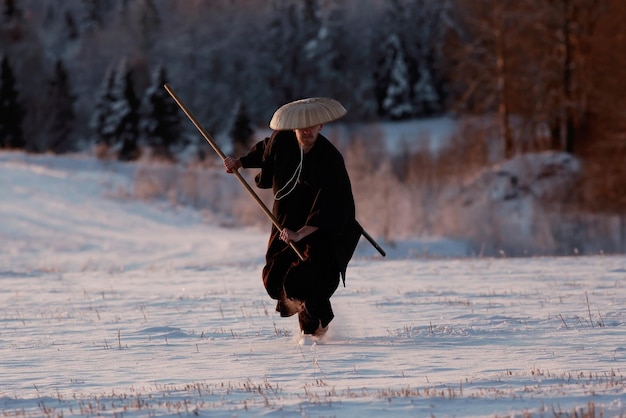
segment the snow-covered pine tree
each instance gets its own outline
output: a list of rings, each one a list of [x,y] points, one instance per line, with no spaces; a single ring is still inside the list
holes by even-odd
[[[4,56],[2,59],[0,73],[0,148],[12,148],[23,149],[25,144],[22,127],[25,114],[25,110],[19,99],[15,76],[8,57]]]
[[[67,152],[73,150],[76,145],[75,140],[72,136],[75,119],[74,103],[76,98],[72,92],[70,83],[68,73],[62,60],[58,59],[55,65],[54,74],[48,86],[48,99],[50,100],[51,124],[45,146],[47,151],[51,151],[57,153]]]
[[[403,30],[401,39],[405,49],[406,58],[409,70],[409,81],[412,87],[412,100],[415,110],[415,117],[428,117],[440,113],[443,101],[441,96],[443,93],[440,89],[443,75],[436,70],[443,68],[442,54],[443,44],[449,22],[446,18],[446,11],[450,6],[449,1],[443,1],[434,2],[427,0],[404,0],[402,7],[404,12],[401,17]]]
[[[396,34],[390,34],[384,45],[384,55],[380,62],[376,79],[377,83],[376,87],[379,107],[379,114],[384,117],[388,117],[395,120],[405,119],[414,115],[415,110],[411,101],[411,89],[407,64],[403,47],[399,38]]]
[[[104,157],[108,154],[110,147],[114,144],[115,127],[112,121],[112,110],[115,99],[113,91],[116,78],[116,69],[112,67],[107,70],[101,87],[98,94],[94,111],[91,118],[90,127],[94,130],[96,135],[95,142],[98,157]]]
[[[443,75],[436,72],[436,68],[441,68],[441,50],[447,24],[444,18],[448,2],[443,0],[435,2],[428,0],[389,0],[385,5],[384,26],[393,28],[394,36],[398,38],[397,43],[404,58],[393,64],[390,59],[389,65],[400,65],[396,68],[397,74],[402,74],[402,86],[405,78],[412,107],[410,117],[420,117],[431,116],[441,112],[442,101],[440,88]],[[378,94],[388,96],[389,92],[386,88]],[[402,118],[406,116],[395,115],[391,118]]]
[[[433,78],[429,69],[424,62],[420,64],[418,72],[419,77],[417,82],[413,85],[413,101],[415,104],[417,115],[422,116],[430,116],[439,113],[441,110],[441,99],[434,85]]]
[[[231,139],[233,149],[232,154],[236,156],[244,155],[248,150],[254,130],[251,126],[251,122],[247,112],[245,104],[240,101],[237,101],[234,112],[233,122],[229,130],[229,135]]]
[[[111,123],[114,128],[114,149],[119,160],[124,161],[131,161],[139,158],[140,152],[138,141],[139,137],[139,110],[140,102],[135,92],[132,69],[128,64],[126,60],[123,59],[117,71],[112,93],[114,100],[111,109]]]
[[[143,139],[146,145],[151,148],[153,156],[171,161],[175,161],[174,148],[179,145],[183,145],[181,125],[181,113],[179,108],[166,91],[163,86],[167,83],[167,73],[165,68],[161,64],[153,71],[151,85],[146,89],[142,101],[142,106],[140,126]]]

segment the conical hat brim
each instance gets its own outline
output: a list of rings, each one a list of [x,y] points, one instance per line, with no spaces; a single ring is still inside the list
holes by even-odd
[[[274,114],[270,122],[270,128],[274,130],[286,130],[301,129],[331,122],[336,120],[347,114],[347,110],[337,101],[331,98],[318,97],[303,99],[288,103],[280,107]]]

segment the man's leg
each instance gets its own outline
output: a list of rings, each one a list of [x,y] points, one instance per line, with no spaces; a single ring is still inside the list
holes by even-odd
[[[329,324],[334,317],[331,305],[329,300],[315,302],[310,299],[305,302],[305,309],[298,314],[300,328],[303,334],[322,335],[327,331]]]
[[[280,313],[282,317],[288,317],[300,312],[303,308],[303,302],[289,297],[285,290],[284,284],[285,278],[295,260],[292,249],[287,246],[284,250],[277,253],[268,259],[262,274],[264,285],[269,296],[277,301],[276,311]]]
[[[304,309],[299,314],[300,329],[306,334],[315,334],[319,328],[326,328],[334,317],[331,305],[330,298],[339,285],[340,275],[337,269],[333,269],[331,263],[307,261],[294,264],[288,271],[284,284],[286,294],[290,297],[304,302]]]

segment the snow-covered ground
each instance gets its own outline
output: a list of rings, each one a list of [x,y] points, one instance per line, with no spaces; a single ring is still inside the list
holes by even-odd
[[[479,417],[626,416],[626,256],[551,258],[463,258],[453,241],[412,241],[385,248],[389,257],[381,258],[364,239],[348,269],[347,288],[340,287],[332,299],[336,316],[326,337],[318,340],[299,337],[296,318],[279,318],[262,286],[260,276],[269,224],[265,229],[222,227],[194,210],[126,199],[133,182],[133,165],[107,164],[85,157],[26,156],[20,153],[1,153],[0,158],[0,411],[3,416],[157,416],[390,417],[394,416]],[[425,246],[436,248],[440,257],[417,258],[406,254],[422,254]]]

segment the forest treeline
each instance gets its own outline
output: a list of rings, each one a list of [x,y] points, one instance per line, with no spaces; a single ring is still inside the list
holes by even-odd
[[[147,150],[160,158],[175,159],[178,151],[199,137],[161,86],[170,83],[210,132],[228,132],[236,147],[246,146],[255,126],[266,126],[275,108],[289,101],[309,96],[333,96],[350,110],[346,123],[401,120],[446,115],[477,121],[463,132],[467,143],[449,152],[459,158],[444,157],[447,163],[465,164],[468,142],[489,149],[485,164],[508,159],[518,154],[551,150],[567,151],[585,161],[584,199],[593,210],[624,210],[626,206],[625,136],[626,82],[626,35],[623,22],[626,17],[626,3],[621,0],[268,0],[75,0],[3,0],[0,21],[0,56],[2,60],[0,92],[0,147],[35,152],[64,152],[94,148],[100,156],[134,160]],[[426,165],[423,155],[404,156],[395,174],[406,179],[418,164]]]

